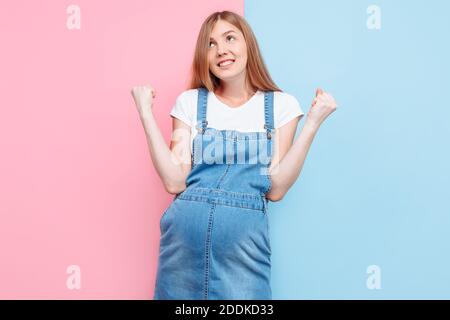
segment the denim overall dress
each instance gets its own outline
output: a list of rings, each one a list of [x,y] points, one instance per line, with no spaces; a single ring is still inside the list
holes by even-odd
[[[272,156],[274,132],[273,101],[273,91],[264,91],[264,105],[265,131],[244,132],[235,130],[220,130],[207,126],[206,114],[208,91],[202,87],[198,89],[197,113],[197,127],[198,133],[193,139],[192,168],[186,180],[186,189],[177,195],[160,219],[160,247],[154,299],[205,299],[216,300],[239,299],[272,299],[271,284],[271,252],[267,211],[268,201],[264,195],[272,188],[268,169]]]

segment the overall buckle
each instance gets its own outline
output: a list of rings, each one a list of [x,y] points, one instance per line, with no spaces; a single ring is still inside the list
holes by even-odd
[[[273,129],[269,126],[265,124],[264,125],[264,129],[266,129],[267,138],[270,139],[271,139],[272,135],[272,133]]]
[[[202,134],[205,132],[206,127],[208,123],[208,121],[204,120],[206,121],[199,121],[196,126],[197,131]]]

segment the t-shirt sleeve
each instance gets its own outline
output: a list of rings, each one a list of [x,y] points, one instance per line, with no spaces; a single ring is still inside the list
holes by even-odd
[[[274,116],[275,128],[279,128],[286,124],[293,119],[298,116],[303,117],[304,113],[296,97],[289,94],[283,93],[278,97],[279,99],[277,107],[277,111]]]
[[[169,114],[174,117],[179,119],[188,125],[191,126],[193,122],[192,106],[189,100],[188,92],[186,91],[185,91],[179,95],[176,99],[174,106],[173,106],[171,111]]]

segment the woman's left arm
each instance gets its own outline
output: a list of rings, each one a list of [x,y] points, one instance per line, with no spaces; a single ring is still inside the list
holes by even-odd
[[[305,124],[296,140],[292,143],[296,131],[299,118],[297,117],[282,127],[276,130],[274,152],[274,156],[268,171],[273,185],[265,197],[272,201],[277,201],[281,200],[298,177],[300,173],[313,140],[321,124],[326,118],[330,114],[336,110],[337,106],[333,97],[319,88],[316,91],[316,96],[307,115]]]

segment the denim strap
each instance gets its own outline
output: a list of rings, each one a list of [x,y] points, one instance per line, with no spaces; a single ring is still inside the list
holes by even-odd
[[[274,92],[272,91],[268,91],[264,92],[264,104],[265,122],[264,129],[266,129],[268,139],[271,139],[273,130],[274,130],[274,112],[273,108]]]
[[[207,102],[208,92],[206,88],[202,87],[201,87],[199,88],[198,89],[197,110],[197,122],[196,127],[199,133],[203,134],[205,130],[208,123],[206,119],[206,112]]]

